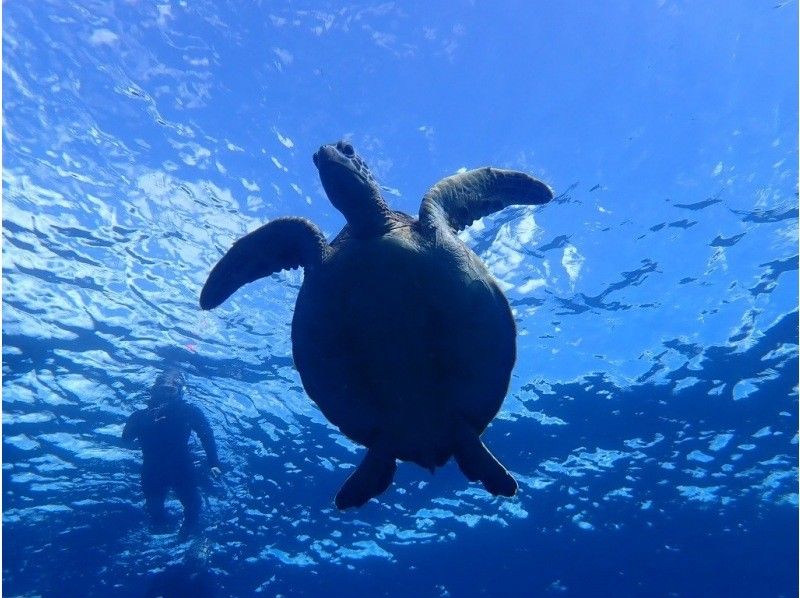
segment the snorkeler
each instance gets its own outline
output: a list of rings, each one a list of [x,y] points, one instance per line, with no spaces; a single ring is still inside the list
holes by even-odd
[[[183,400],[184,376],[178,371],[167,371],[157,377],[151,389],[147,408],[136,411],[129,417],[122,434],[123,441],[139,440],[143,455],[141,482],[149,515],[154,528],[161,529],[166,521],[164,502],[170,488],[174,490],[184,508],[184,520],[181,530],[183,535],[198,531],[201,503],[196,469],[187,443],[193,430],[197,434],[203,446],[212,475],[216,477],[221,473],[214,436],[208,421],[199,408]]]

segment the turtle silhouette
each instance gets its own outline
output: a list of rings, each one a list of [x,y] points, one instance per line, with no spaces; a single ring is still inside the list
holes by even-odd
[[[396,459],[413,462],[432,471],[454,457],[460,469],[470,481],[480,481],[492,495],[514,496],[518,484],[479,438],[499,410],[505,396],[516,356],[516,327],[507,299],[481,260],[455,234],[478,218],[512,205],[544,204],[554,197],[548,186],[525,173],[487,167],[450,176],[435,184],[422,199],[418,220],[388,207],[370,170],[348,142],[322,146],[313,157],[329,201],[345,216],[347,224],[329,245],[317,225],[303,218],[279,218],[238,239],[212,270],[199,297],[201,309],[215,309],[243,285],[282,270],[304,267],[304,279],[298,294],[292,324],[293,359],[305,390],[329,421],[351,440],[367,448],[366,455],[338,492],[334,503],[340,509],[359,506],[388,489],[396,470]]]

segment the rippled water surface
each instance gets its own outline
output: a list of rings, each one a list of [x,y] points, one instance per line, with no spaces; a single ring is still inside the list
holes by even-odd
[[[798,502],[797,3],[644,1],[611,3],[441,2],[61,2],[22,0],[3,4],[3,593],[10,596],[141,596],[148,578],[199,550],[222,595],[528,596],[535,595],[796,595]],[[325,197],[310,157],[320,144],[348,137],[370,165],[393,207],[414,215],[429,186],[460,169],[491,165],[524,170],[550,183],[558,197],[544,208],[510,208],[475,223],[461,236],[485,261],[510,298],[518,326],[518,359],[504,408],[483,437],[521,482],[517,498],[494,499],[450,464],[435,473],[402,463],[391,490],[357,511],[337,512],[331,498],[361,456],[305,396],[292,362],[289,330],[302,270],[284,272],[244,288],[217,311],[200,312],[197,297],[210,268],[235,239],[272,218],[295,214],[313,219],[331,239],[345,222]],[[209,416],[219,444],[225,475],[205,488],[205,535],[193,543],[147,532],[138,475],[141,455],[119,439],[127,415],[144,404],[144,391],[164,366],[179,366],[187,375],[190,397]],[[167,503],[177,528],[180,505]]]

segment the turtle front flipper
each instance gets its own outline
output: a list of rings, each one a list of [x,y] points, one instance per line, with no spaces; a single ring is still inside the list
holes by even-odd
[[[522,172],[486,167],[469,171],[442,179],[425,194],[420,209],[419,220],[424,229],[435,230],[447,223],[456,233],[478,219],[512,205],[537,205],[549,202],[553,197],[553,192],[546,184]]]
[[[213,268],[201,292],[200,305],[203,310],[215,308],[221,304],[243,285],[282,270],[295,268],[300,266],[308,268],[320,263],[328,249],[328,245],[321,231],[314,223],[302,218],[280,218],[266,224],[235,242],[231,248]]]
[[[459,468],[470,481],[480,481],[488,492],[496,496],[514,496],[518,488],[517,482],[481,441],[478,435],[464,423],[457,432],[456,447],[454,455]]]
[[[396,470],[396,461],[394,457],[375,449],[370,448],[363,460],[347,480],[337,494],[335,500],[336,507],[341,511],[353,507],[360,507],[370,499],[381,494],[388,488],[392,481]]]

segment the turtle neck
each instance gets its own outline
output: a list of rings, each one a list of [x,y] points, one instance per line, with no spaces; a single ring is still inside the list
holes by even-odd
[[[379,192],[376,189],[371,195],[371,201],[352,209],[342,210],[353,235],[357,237],[365,237],[374,236],[383,233],[388,227],[392,211]]]

